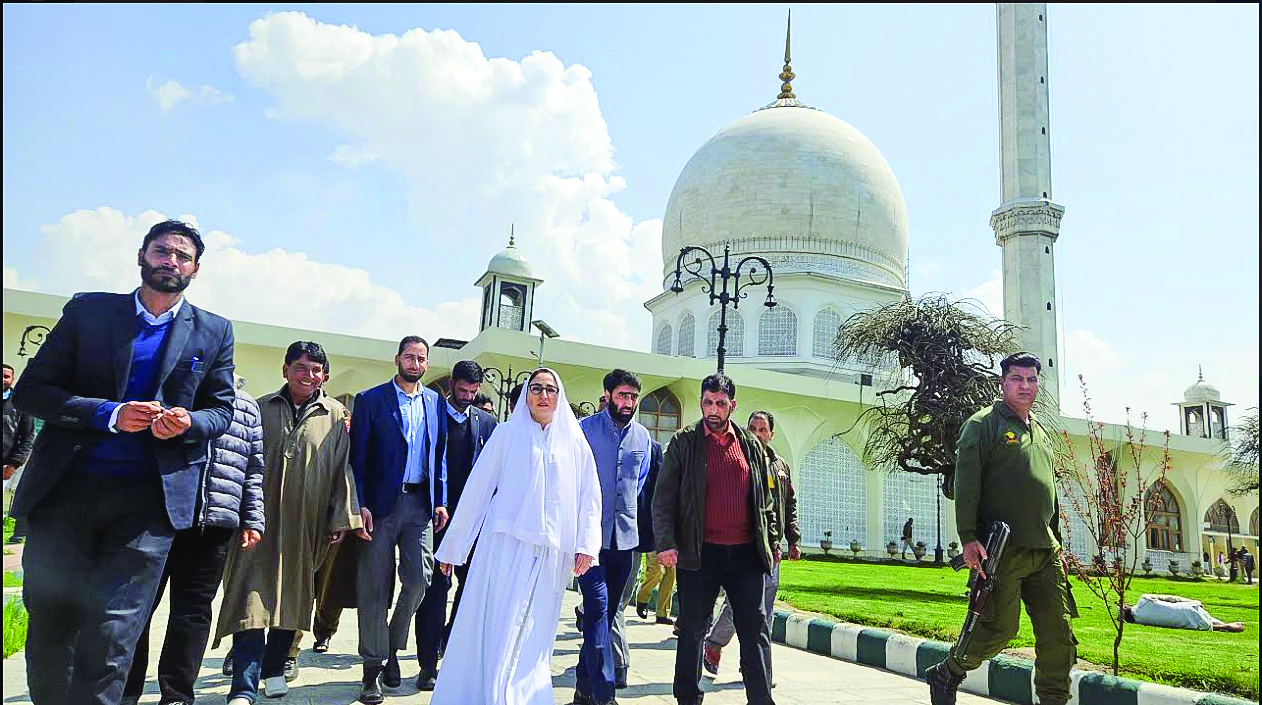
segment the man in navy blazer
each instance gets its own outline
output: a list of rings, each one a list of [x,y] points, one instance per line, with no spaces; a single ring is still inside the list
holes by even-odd
[[[447,417],[447,509],[453,515],[458,508],[459,500],[474,465],[497,424],[494,416],[475,406],[474,402],[484,381],[484,370],[474,360],[462,360],[453,365],[447,399],[444,405]],[[454,567],[454,571],[460,583],[455,595],[450,622],[446,617],[447,597],[453,578],[440,571],[435,572],[416,615],[415,624],[418,662],[420,669],[416,682],[418,691],[434,690],[437,674],[437,664],[449,634],[465,587],[472,558],[462,565]],[[435,534],[435,551],[440,546],[444,532],[440,531]]]
[[[26,650],[28,687],[34,704],[114,705],[119,702],[136,643],[148,617],[175,531],[191,527],[209,441],[226,432],[234,409],[232,324],[183,300],[182,292],[197,274],[205,247],[197,230],[179,221],[165,221],[150,228],[138,253],[142,284],[133,294],[88,293],[74,296],[28,366],[13,393],[17,408],[45,420],[10,511],[28,520],[23,598],[30,617]]]
[[[351,418],[351,463],[364,522],[357,586],[359,639],[364,671],[360,701],[367,704],[384,702],[381,686],[394,689],[402,684],[397,652],[406,647],[410,625],[433,574],[433,535],[447,524],[446,465],[447,412],[440,394],[419,384],[428,366],[429,343],[416,335],[402,338],[395,359],[397,374],[391,381],[357,394]],[[390,621],[385,620],[394,583],[396,546],[398,550],[398,572],[401,588]]]

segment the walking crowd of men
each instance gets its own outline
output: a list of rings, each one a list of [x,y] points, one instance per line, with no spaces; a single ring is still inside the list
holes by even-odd
[[[320,343],[295,341],[278,361],[284,385],[254,400],[234,373],[232,325],[184,299],[206,249],[196,228],[168,220],[149,230],[136,256],[142,285],[131,294],[76,294],[16,384],[13,367],[4,366],[5,480],[16,486],[11,510],[19,522],[14,541],[25,541],[23,598],[30,615],[26,656],[29,693],[35,705],[137,703],[145,688],[152,617],[165,593],[170,606],[157,667],[161,704],[191,703],[207,644],[231,643],[222,671],[231,678],[229,705],[284,696],[295,677],[303,632],[311,632],[313,652],[327,652],[344,608],[357,609],[362,703],[380,703],[404,681],[399,659],[415,629],[416,689],[434,692],[434,702],[553,703],[550,664],[562,591],[576,578],[582,601],[577,623],[583,637],[573,702],[606,705],[626,686],[630,657],[624,612],[633,603],[639,617],[674,627],[678,641],[674,693],[681,703],[701,702],[701,667],[717,673],[719,649],[737,634],[749,702],[771,704],[770,615],[785,533],[790,558],[801,556],[789,467],[771,449],[775,417],[756,410],[745,429],[735,423],[736,384],[720,373],[701,383],[702,421],[678,433],[666,449],[635,418],[642,389],[637,375],[617,368],[606,375],[599,411],[579,420],[556,370],[538,368],[515,390],[504,422],[481,391],[484,370],[472,359],[455,363],[444,395],[420,383],[429,365],[429,344],[417,335],[399,341],[394,377],[342,404],[323,390],[333,365]],[[678,583],[678,624],[672,618],[672,589]],[[727,594],[722,615],[713,614],[721,590]]]
[[[4,479],[18,483],[11,510],[25,543],[23,599],[30,614],[26,658],[29,693],[35,705],[136,703],[144,690],[151,618],[164,591],[171,603],[157,668],[161,705],[190,704],[208,641],[231,643],[223,669],[231,678],[228,705],[247,705],[288,693],[303,632],[312,632],[314,652],[327,653],[343,609],[357,608],[360,703],[380,703],[404,682],[399,660],[414,629],[418,667],[414,685],[442,704],[553,704],[551,662],[563,592],[576,580],[583,599],[575,621],[582,634],[573,703],[608,705],[626,685],[630,658],[624,613],[633,601],[639,618],[674,627],[677,640],[672,693],[681,705],[702,703],[702,672],[718,673],[723,649],[736,635],[746,699],[754,705],[772,704],[771,617],[782,561],[802,556],[792,472],[772,446],[777,424],[771,412],[755,409],[740,426],[736,384],[721,372],[701,381],[698,422],[677,431],[664,448],[635,418],[642,389],[637,375],[618,368],[605,375],[600,409],[580,420],[558,371],[540,366],[510,393],[511,413],[497,420],[476,361],[458,361],[442,394],[420,383],[429,366],[430,344],[411,334],[399,341],[393,378],[357,394],[349,408],[325,392],[332,361],[317,342],[296,341],[278,362],[284,385],[254,400],[234,375],[232,325],[184,299],[205,251],[199,232],[180,221],[164,221],[148,231],[137,254],[142,284],[132,294],[92,293],[74,296],[17,383],[11,367],[4,369]],[[1015,634],[1024,602],[1036,634],[1035,690],[1043,703],[1065,704],[1076,651],[1070,620],[1075,611],[1063,563],[1048,435],[1031,412],[1041,366],[1038,357],[1023,352],[1002,361],[1002,398],[964,424],[956,469],[957,523],[966,562],[979,576],[986,556],[980,527],[1004,521],[1012,530],[998,585],[973,639],[927,672],[933,704],[948,705],[968,672],[1002,649]],[[904,552],[913,538],[910,518],[902,534]]]

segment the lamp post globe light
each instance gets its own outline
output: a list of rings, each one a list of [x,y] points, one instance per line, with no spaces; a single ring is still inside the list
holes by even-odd
[[[670,290],[677,295],[684,290],[682,275],[685,272],[702,281],[702,292],[708,294],[710,305],[720,303],[720,322],[718,327],[717,362],[717,373],[723,373],[725,366],[725,338],[727,330],[727,307],[738,308],[740,300],[749,296],[742,290],[750,286],[767,286],[767,296],[762,305],[773,309],[777,304],[772,294],[774,287],[772,269],[767,260],[759,256],[746,256],[739,261],[734,269],[730,265],[730,245],[725,242],[721,269],[713,256],[705,247],[689,246],[681,249],[677,259],[675,278]],[[695,254],[694,259],[686,260],[689,254]]]

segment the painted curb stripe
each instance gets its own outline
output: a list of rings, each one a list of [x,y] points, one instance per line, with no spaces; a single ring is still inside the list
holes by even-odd
[[[1190,697],[1187,690],[1159,684],[1149,683],[1142,683],[1139,688],[1137,699],[1138,705],[1191,705],[1195,702],[1194,697]]]
[[[1083,676],[1079,683],[1077,697],[1078,705],[1138,705],[1138,694],[1140,682],[1097,673],[1090,673]]]
[[[991,666],[991,661],[988,660],[983,662],[978,668],[969,672],[961,685],[961,689],[976,694],[986,696],[990,696],[990,680],[989,673]]]
[[[989,695],[1003,699],[1021,703],[1032,703],[1032,691],[1030,679],[1031,666],[1030,662],[1001,655],[996,656],[990,660],[991,664],[989,671]]]
[[[917,649],[916,659],[917,663],[916,677],[923,678],[927,669],[932,666],[942,662],[949,656],[950,646],[945,643],[925,640],[920,643]]]
[[[787,643],[785,639],[787,623],[788,613],[783,611],[778,610],[773,613],[772,632],[771,638],[773,642],[782,643]]]
[[[832,628],[831,639],[831,653],[834,658],[838,658],[853,662],[858,662],[858,643],[859,635],[864,630],[862,626],[846,623],[839,623]]]
[[[1251,701],[1218,694],[1200,694],[1199,699],[1195,701],[1195,705],[1257,705],[1256,701]],[[1198,695],[1196,692],[1192,694]]]
[[[915,677],[919,676],[918,667],[918,654],[919,646],[923,639],[900,634],[891,634],[887,640],[886,647],[886,667],[890,670],[905,675]]]
[[[857,645],[857,656],[860,663],[881,668],[886,668],[886,656],[885,645],[890,633],[881,630],[866,628],[859,633]]]
[[[827,656],[832,656],[832,623],[821,619],[812,619],[808,625],[807,644],[807,651]]]
[[[786,627],[785,643],[791,646],[801,649],[806,649],[808,642],[808,630],[811,619],[809,616],[796,614],[789,617]]]

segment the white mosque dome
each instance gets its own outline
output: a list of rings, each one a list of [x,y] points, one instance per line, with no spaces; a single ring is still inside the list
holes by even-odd
[[[1221,396],[1219,390],[1215,387],[1204,381],[1203,377],[1199,377],[1197,382],[1187,388],[1184,393],[1185,402],[1190,403],[1199,403],[1209,401],[1221,401]]]
[[[535,279],[531,265],[510,240],[509,246],[494,256],[490,261],[487,268],[487,273],[527,279]]]
[[[717,133],[692,156],[677,179],[665,211],[662,239],[665,284],[670,286],[681,247],[702,245],[719,257],[726,241],[735,253],[766,256],[778,275],[800,270],[906,289],[905,265],[908,247],[908,225],[903,195],[891,168],[876,146],[855,127],[832,115],[783,98],[768,106],[740,118]]]

